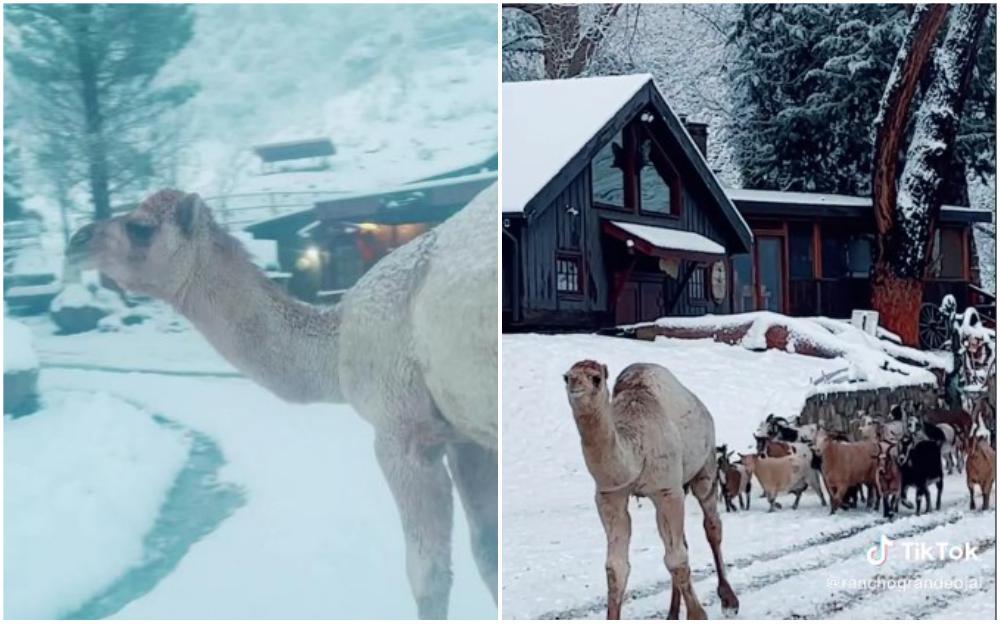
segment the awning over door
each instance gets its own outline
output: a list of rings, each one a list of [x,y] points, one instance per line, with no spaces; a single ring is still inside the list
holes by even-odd
[[[645,255],[662,258],[678,258],[706,262],[712,262],[725,257],[725,250],[722,245],[702,235],[689,231],[618,221],[603,221],[603,232],[630,245]]]

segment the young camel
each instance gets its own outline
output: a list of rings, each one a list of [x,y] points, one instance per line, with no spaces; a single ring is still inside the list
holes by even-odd
[[[718,591],[725,613],[737,613],[739,602],[727,580],[721,549],[722,525],[717,509],[714,423],[706,407],[666,369],[654,364],[633,364],[621,372],[615,383],[613,401],[609,395],[607,366],[590,360],[578,362],[564,375],[567,394],[580,436],[585,463],[596,484],[596,505],[607,535],[608,619],[619,619],[630,568],[627,558],[632,526],[627,504],[630,496],[649,497],[656,508],[658,529],[666,549],[665,563],[673,581],[668,618],[677,619],[682,595],[689,619],[706,619],[706,614],[693,590],[684,529],[684,496],[688,487],[703,507],[705,533],[712,550],[718,577]]]
[[[451,582],[452,483],[459,492],[471,529],[473,553],[479,572],[496,601],[497,591],[497,421],[496,188],[495,184],[445,223],[393,252],[365,274],[334,309],[323,310],[292,299],[252,263],[242,245],[216,224],[208,208],[197,195],[168,189],[152,195],[131,213],[81,228],[71,239],[66,256],[73,264],[94,266],[127,290],[160,298],[184,315],[228,361],[252,380],[288,401],[298,403],[349,403],[375,430],[375,454],[398,507],[406,546],[406,570],[420,618],[446,618]]]

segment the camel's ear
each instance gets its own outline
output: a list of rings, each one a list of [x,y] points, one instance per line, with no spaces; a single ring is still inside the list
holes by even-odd
[[[199,220],[208,215],[208,209],[197,193],[188,193],[180,202],[177,206],[176,213],[176,220],[183,234],[190,237],[193,233]]]
[[[601,367],[602,371],[602,378],[606,381],[608,378],[608,370],[606,365],[604,364],[603,363]]]

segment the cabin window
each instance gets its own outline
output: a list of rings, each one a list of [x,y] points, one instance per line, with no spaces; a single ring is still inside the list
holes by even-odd
[[[752,311],[756,309],[753,279],[753,264],[750,254],[734,254],[731,258],[732,265],[733,311],[735,313]]]
[[[788,228],[789,236],[788,240],[789,256],[789,279],[810,279],[814,277],[813,229],[810,223],[791,223]]]
[[[823,278],[868,277],[870,272],[873,256],[873,239],[871,235],[863,234],[853,234],[842,232],[830,232],[825,229],[822,241]]]
[[[703,266],[695,266],[693,269],[687,285],[689,299],[692,301],[707,301],[706,280],[707,268]]]
[[[645,139],[642,143],[639,175],[638,176],[640,211],[660,215],[676,215],[679,211],[679,186],[677,178],[665,157],[650,139]]]
[[[613,140],[608,142],[598,153],[591,162],[593,202],[624,209],[625,205],[624,140],[620,131]]]
[[[963,230],[952,228],[939,228],[934,236],[931,256],[932,260],[930,270],[930,275],[935,278],[946,279],[960,279],[964,277],[963,256]]]
[[[556,280],[557,292],[568,294],[578,294],[582,293],[582,279],[581,262],[579,256],[565,255],[559,255],[556,259]]]

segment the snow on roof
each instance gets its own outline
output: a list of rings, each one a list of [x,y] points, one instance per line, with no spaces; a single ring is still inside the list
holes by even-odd
[[[639,90],[653,79],[649,74],[503,83],[502,163],[503,171],[502,212],[523,212],[525,206]]]
[[[871,207],[871,199],[866,197],[832,194],[734,188],[724,188],[726,195],[733,201],[760,202],[790,204],[822,205]],[[978,209],[964,206],[944,205],[942,210],[955,211],[984,212]]]
[[[870,206],[872,201],[868,198],[843,195],[780,191],[733,188],[724,188],[725,192],[731,200],[738,201],[770,202],[779,203],[826,204],[844,206]]]
[[[663,249],[695,252],[699,253],[725,255],[725,250],[723,246],[699,234],[693,232],[674,229],[616,221],[610,221],[613,225],[635,236],[644,240],[654,246]]]

